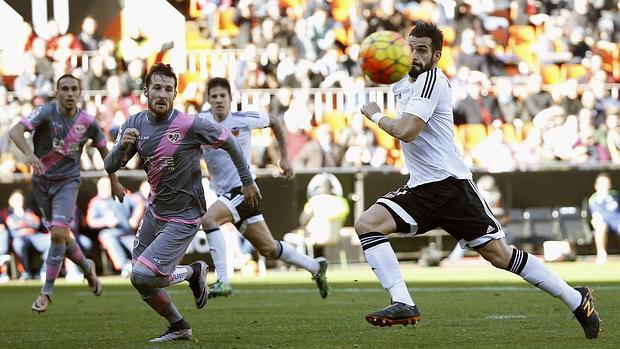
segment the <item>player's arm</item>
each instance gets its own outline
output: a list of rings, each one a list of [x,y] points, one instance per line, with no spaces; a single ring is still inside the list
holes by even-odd
[[[120,130],[115,143],[111,151],[105,156],[104,161],[105,169],[108,174],[111,174],[117,171],[122,167],[126,165],[129,160],[136,154],[135,143],[139,135],[139,131],[134,128],[125,128],[123,124]]]
[[[242,192],[246,202],[253,207],[257,207],[262,197],[258,188],[254,181],[248,165],[246,162],[242,149],[234,137],[230,137],[229,131],[218,124],[208,121],[206,118],[200,117],[195,118],[194,131],[197,139],[200,145],[210,145],[215,148],[221,148],[227,151],[239,174],[240,179],[242,183]]]
[[[281,172],[282,176],[287,179],[291,178],[294,174],[293,169],[288,159],[286,133],[284,126],[281,120],[276,116],[270,114],[270,126],[272,130],[278,144],[280,155],[279,165],[282,171]]]
[[[28,143],[24,135],[26,128],[20,123],[16,123],[11,129],[9,133],[11,139],[15,144],[26,156],[28,165],[31,166],[35,175],[41,175],[45,172],[45,168],[43,162],[35,155],[33,150]]]
[[[410,142],[415,140],[426,124],[423,119],[416,115],[405,112],[402,113],[401,118],[397,119],[392,119],[382,114],[378,105],[374,102],[370,102],[362,107],[361,111],[367,118],[376,123],[379,127],[390,135],[404,142]]]
[[[227,136],[226,140],[219,147],[227,151],[239,174],[242,184],[242,192],[246,201],[253,207],[257,207],[262,197],[259,190],[252,177],[252,175],[243,155],[243,152],[238,142],[232,137]]]
[[[119,181],[115,173],[108,173],[111,184],[112,197],[116,197],[122,202],[125,195],[126,189]],[[105,159],[109,153],[109,152],[106,146],[97,148],[102,158]]]

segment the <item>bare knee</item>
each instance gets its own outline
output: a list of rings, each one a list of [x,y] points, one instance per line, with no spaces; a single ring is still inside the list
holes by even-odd
[[[362,235],[373,231],[376,230],[376,223],[371,219],[370,215],[366,214],[363,214],[355,221],[354,226],[355,231],[358,235]]]
[[[481,248],[477,250],[480,255],[494,266],[503,269],[507,269],[509,265],[512,254],[513,249],[508,246],[501,240],[491,240],[488,244]]]
[[[270,244],[259,244],[255,245],[255,247],[260,255],[264,256],[266,258],[270,259],[274,259],[278,257],[280,253],[280,249],[279,245],[276,241],[272,241],[272,243]]]

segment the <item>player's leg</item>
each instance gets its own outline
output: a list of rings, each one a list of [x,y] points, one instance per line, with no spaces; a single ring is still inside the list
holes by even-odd
[[[358,235],[367,261],[384,289],[390,293],[392,304],[385,308],[367,315],[365,319],[373,325],[384,326],[390,326],[396,324],[415,324],[420,321],[421,316],[408,290],[395,253],[390,244],[386,235],[397,231],[397,224],[391,212],[381,205],[374,204],[359,217],[354,226],[355,230]]]
[[[51,242],[47,257],[44,262],[46,272],[44,284],[39,294],[32,305],[32,310],[40,313],[46,311],[51,301],[51,297],[55,281],[60,271],[61,265],[65,255],[66,248],[64,230],[60,229],[52,225],[52,207],[53,197],[50,193],[51,186],[50,182],[40,177],[34,176],[32,184],[33,194],[36,202],[43,217],[45,223],[50,232],[50,236]]]
[[[507,270],[520,276],[526,281],[544,291],[554,297],[561,299],[575,315],[583,329],[587,338],[597,338],[600,326],[600,321],[598,315],[594,307],[590,288],[580,287],[573,288],[554,273],[535,257],[529,253],[507,246],[503,240],[492,240],[476,250],[487,260],[496,267]]]
[[[70,223],[72,219],[79,190],[80,181],[78,177],[77,179],[68,179],[62,182],[55,183],[52,188],[54,194],[52,204],[52,224],[57,226],[64,231],[62,232],[66,246],[66,257],[79,267],[88,283],[90,291],[98,297],[102,292],[102,285],[97,276],[94,261],[88,260],[75,240],[71,235],[70,230]]]
[[[161,316],[167,319],[170,326],[164,334],[152,340],[156,342],[191,338],[191,328],[178,311],[169,296],[162,288],[184,281],[188,281],[192,290],[197,308],[202,308],[205,304],[208,297],[208,289],[206,283],[207,264],[201,261],[187,265],[178,265],[194,236],[199,226],[192,224],[167,222],[155,219],[149,211],[145,215],[136,237],[133,252],[134,264],[131,275],[131,282],[138,291],[145,302]]]
[[[293,246],[286,242],[274,239],[272,234],[264,220],[263,214],[260,214],[246,218],[240,230],[243,235],[256,249],[262,256],[271,259],[278,259],[306,270],[312,274],[312,278],[316,283],[322,298],[327,298],[330,288],[326,278],[326,273],[328,265],[327,261],[322,257],[314,259],[300,252]]]
[[[224,235],[220,228],[221,225],[234,220],[233,214],[231,208],[236,212],[235,206],[225,197],[221,197],[210,206],[205,214],[201,219],[201,223],[206,235],[217,278],[216,283],[211,286],[209,292],[209,297],[228,296],[234,291],[230,285],[230,281],[228,273],[228,263],[226,243]]]
[[[450,189],[449,204],[443,206],[437,214],[447,218],[442,220],[442,226],[452,235],[462,239],[461,243],[471,246],[484,258],[497,268],[507,270],[520,276],[528,282],[556,298],[560,298],[578,318],[588,338],[593,338],[597,336],[599,327],[599,318],[593,307],[590,291],[586,288],[573,288],[560,278],[535,257],[528,253],[508,246],[505,242],[503,229],[480,194],[474,183],[470,181],[455,181],[449,181]],[[581,308],[582,304],[592,310],[586,317]]]

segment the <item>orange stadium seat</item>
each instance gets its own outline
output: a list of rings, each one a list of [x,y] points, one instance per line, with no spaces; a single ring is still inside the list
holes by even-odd
[[[532,44],[536,39],[536,35],[535,28],[531,26],[527,25],[511,25],[509,28],[509,37],[510,35],[509,41],[513,41],[513,45],[528,44]]]
[[[239,29],[234,22],[234,18],[236,9],[232,7],[227,8],[216,11],[216,23],[218,23],[216,34],[218,36],[229,36],[233,37],[237,36]]]
[[[459,126],[459,128],[463,128],[465,139],[465,150],[469,150],[482,142],[487,136],[487,132],[486,127],[482,124],[464,124]]]
[[[440,29],[442,30],[443,34],[443,39],[444,49],[447,47],[451,46],[455,39],[456,35],[455,29],[449,26],[441,26]]]
[[[564,79],[561,73],[561,70],[559,66],[555,64],[546,64],[541,67],[541,73],[543,80],[543,84],[555,84],[562,83]]]
[[[561,65],[561,71],[562,71],[561,75],[562,75],[564,79],[578,79],[587,74],[587,69],[581,64],[570,63],[566,63]]]

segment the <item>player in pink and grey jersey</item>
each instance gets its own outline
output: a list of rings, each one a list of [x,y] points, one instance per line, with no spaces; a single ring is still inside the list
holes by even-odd
[[[187,265],[178,265],[198,230],[200,219],[207,210],[201,181],[202,175],[199,165],[202,145],[226,149],[242,181],[242,190],[252,205],[257,206],[260,199],[260,193],[254,181],[238,144],[225,128],[204,118],[180,112],[172,107],[176,95],[177,79],[171,67],[161,63],[152,67],[146,77],[145,95],[148,99],[148,110],[133,115],[122,125],[113,149],[105,159],[105,168],[108,173],[114,173],[127,163],[136,153],[141,157],[151,190],[148,199],[148,207],[138,229],[132,253],[133,266],[130,280],[145,302],[169,322],[170,326],[160,337],[154,338],[151,342],[162,342],[191,338],[192,328],[175,307],[164,287],[187,280],[194,295],[196,306],[202,309],[208,298],[208,288],[206,283],[207,263],[200,261]]]
[[[32,306],[32,311],[45,312],[50,302],[55,280],[58,276],[65,254],[81,268],[88,282],[91,292],[98,296],[102,291],[102,287],[96,275],[94,262],[86,259],[76,241],[71,237],[69,227],[74,211],[80,183],[80,159],[84,145],[90,139],[103,157],[108,154],[105,137],[94,117],[77,107],[81,92],[80,81],[69,73],[60,77],[57,82],[57,102],[52,102],[35,109],[30,116],[24,118],[11,129],[10,138],[27,157],[27,162],[33,169],[33,191],[46,225],[51,233],[51,245],[46,261],[46,281],[39,295]],[[115,175],[110,174],[113,194],[122,201],[125,188],[119,184]],[[32,132],[34,150],[30,147],[24,136],[25,131]]]

